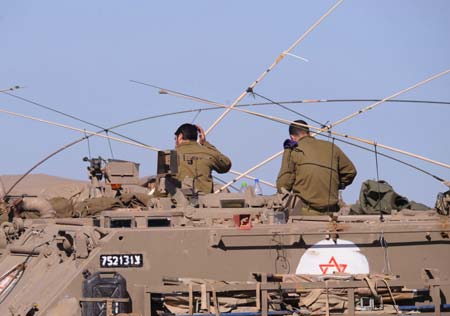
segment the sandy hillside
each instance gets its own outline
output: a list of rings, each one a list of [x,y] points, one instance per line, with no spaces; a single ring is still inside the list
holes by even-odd
[[[90,182],[65,178],[44,174],[30,174],[19,183],[9,195],[22,195],[24,194],[41,196],[46,198],[50,198],[58,196],[63,197],[70,198],[75,195],[83,193],[81,197],[85,198],[87,193]],[[1,175],[0,178],[6,192],[20,177],[20,175]],[[141,177],[139,182],[142,184],[148,180],[149,176]],[[0,182],[0,195],[3,193]]]
[[[24,194],[33,195],[41,195],[47,197],[51,197],[59,195],[64,196],[75,194],[83,190],[89,182],[87,181],[83,181],[70,179],[44,174],[30,174],[17,185],[10,194],[13,195],[20,195]],[[8,190],[15,181],[19,179],[20,175],[0,175],[1,179],[6,190]]]

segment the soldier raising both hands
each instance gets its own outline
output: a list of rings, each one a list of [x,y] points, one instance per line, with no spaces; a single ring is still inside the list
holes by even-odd
[[[205,193],[210,193],[214,192],[212,175],[211,174],[213,170],[219,173],[225,173],[229,171],[231,167],[231,160],[220,152],[211,144],[206,140],[206,136],[203,129],[198,125],[186,123],[178,127],[175,133],[175,144],[179,163],[177,179],[184,184],[193,184],[196,190]]]
[[[340,148],[333,143],[316,139],[309,134],[309,128],[306,126],[301,126],[297,124],[290,124],[289,129],[290,139],[285,140],[284,145],[284,150],[282,163],[277,180],[277,188],[280,193],[282,187],[294,193],[299,199],[295,208],[303,215],[318,215],[322,213],[338,211],[338,190],[343,189],[352,183],[357,173],[353,164]],[[304,125],[308,125],[305,121],[299,120],[294,122]]]

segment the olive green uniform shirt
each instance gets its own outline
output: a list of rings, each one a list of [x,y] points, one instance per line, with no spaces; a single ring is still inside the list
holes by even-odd
[[[289,191],[293,191],[297,195],[307,204],[312,207],[321,210],[325,210],[330,206],[335,206],[338,201],[338,190],[342,189],[351,184],[357,173],[353,164],[340,148],[332,143],[316,139],[311,136],[305,136],[299,140],[297,147],[284,150],[281,168],[277,180],[277,188],[280,193],[282,186]]]
[[[208,142],[206,140],[203,146],[195,141],[188,141],[180,144],[176,148],[178,156],[178,162],[179,166],[178,171],[177,178],[181,183],[187,177],[195,180],[195,189],[205,193],[209,193],[213,192],[213,181],[211,173],[213,170],[219,173],[225,173],[229,171],[231,167],[231,161],[228,157],[224,155]]]

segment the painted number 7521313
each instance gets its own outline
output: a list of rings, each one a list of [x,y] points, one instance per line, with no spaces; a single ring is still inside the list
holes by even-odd
[[[116,268],[137,267],[143,267],[143,254],[109,254],[107,255],[100,255],[100,267],[111,268]]]

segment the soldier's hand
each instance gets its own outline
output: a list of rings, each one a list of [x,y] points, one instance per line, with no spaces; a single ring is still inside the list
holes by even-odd
[[[198,142],[202,145],[204,144],[206,140],[206,136],[204,131],[202,127],[198,125],[194,125],[196,126],[199,133],[199,137]]]

